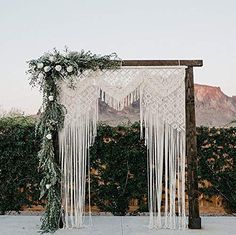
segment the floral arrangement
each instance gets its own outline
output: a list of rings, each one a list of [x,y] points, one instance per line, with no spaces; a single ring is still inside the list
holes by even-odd
[[[31,60],[28,62],[29,66],[29,70],[27,71],[30,75],[30,86],[39,86],[39,87],[43,94],[43,103],[39,122],[35,131],[42,136],[41,148],[38,154],[40,164],[39,167],[43,174],[43,178],[40,183],[41,189],[41,198],[45,198],[47,202],[45,212],[42,218],[42,224],[41,228],[42,232],[55,232],[59,227],[59,222],[61,214],[60,170],[55,154],[55,141],[58,131],[63,128],[66,111],[65,107],[59,103],[59,98],[60,88],[58,84],[59,81],[65,79],[70,79],[72,85],[73,83],[73,78],[78,76],[86,70],[109,69],[116,69],[120,67],[121,61],[115,53],[108,55],[102,56],[83,51],[79,52],[68,51],[68,48],[62,53],[54,49],[53,53],[47,53],[35,60]]]

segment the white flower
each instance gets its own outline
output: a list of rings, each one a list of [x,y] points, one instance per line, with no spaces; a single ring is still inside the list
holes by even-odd
[[[55,98],[51,95],[48,97],[49,101],[53,101],[54,99]]]
[[[46,189],[48,189],[52,186],[50,184],[46,184]]]
[[[46,137],[49,141],[50,140],[52,139],[52,135],[50,133],[46,135]]]
[[[43,79],[45,77],[43,73],[39,73],[38,77],[39,79]]]
[[[44,69],[45,72],[49,72],[51,68],[50,66],[45,66]]]
[[[39,69],[43,68],[44,64],[42,63],[37,63],[37,68]]]
[[[69,71],[69,73],[73,71],[73,67],[72,66],[68,66],[66,69],[68,73]]]
[[[55,61],[55,60],[54,56],[50,56],[49,59],[51,62]]]
[[[55,68],[56,71],[60,72],[62,68],[62,66],[60,65],[56,65]]]

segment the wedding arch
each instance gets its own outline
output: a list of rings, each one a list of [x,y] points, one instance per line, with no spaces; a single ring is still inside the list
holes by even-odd
[[[140,99],[140,126],[141,138],[144,138],[148,151],[149,224],[150,228],[161,228],[182,229],[186,227],[185,199],[185,189],[186,167],[187,171],[188,215],[188,228],[201,228],[201,220],[199,215],[197,169],[196,131],[195,120],[193,67],[202,66],[202,60],[119,60],[115,54],[104,56],[98,56],[88,52],[71,52],[67,51],[63,54],[55,50],[53,53],[47,53],[38,59],[29,61],[30,85],[39,85],[43,93],[43,102],[38,130],[42,137],[41,149],[39,153],[40,167],[43,172],[44,176],[41,182],[41,197],[46,196],[47,203],[45,213],[42,219],[42,231],[55,231],[59,226],[59,219],[63,216],[63,227],[68,228],[75,227],[80,228],[84,225],[86,180],[88,184],[88,193],[90,199],[90,177],[89,148],[93,143],[96,136],[98,117],[98,100],[100,99],[118,111]],[[162,194],[163,190],[165,196],[163,200]]]

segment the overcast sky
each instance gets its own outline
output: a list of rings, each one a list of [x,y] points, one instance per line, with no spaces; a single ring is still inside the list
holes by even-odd
[[[36,113],[41,103],[41,97],[37,89],[32,89],[28,84],[28,78],[25,72],[27,68],[26,60],[40,57],[45,51],[50,51],[55,47],[60,50],[66,45],[72,50],[90,50],[95,53],[108,54],[115,52],[123,59],[204,59],[204,67],[195,69],[195,82],[221,87],[228,96],[236,95],[236,78],[235,74],[236,60],[236,0],[230,0],[129,0],[18,0],[0,0],[0,109],[8,110],[13,107],[18,108],[28,113]]]

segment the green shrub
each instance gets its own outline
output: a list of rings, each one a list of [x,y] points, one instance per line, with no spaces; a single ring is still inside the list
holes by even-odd
[[[200,127],[196,130],[198,131],[197,139],[198,147],[199,169],[198,173],[201,186],[199,190],[207,196],[218,195],[222,196],[225,208],[230,212],[236,212],[236,128],[212,128]],[[205,181],[210,182],[210,185],[206,185]]]
[[[139,125],[140,124],[136,123],[130,126],[124,126],[112,127],[105,125],[99,126],[96,140],[90,151],[90,159],[92,171],[91,178],[91,193],[92,205],[96,205],[102,211],[107,211],[117,215],[124,215],[128,213],[130,199],[138,199],[139,205],[139,212],[147,211],[147,153],[143,140],[140,140]],[[39,138],[35,138],[35,120],[31,118],[19,116],[21,117],[5,117],[0,119],[0,213],[13,210],[19,211],[22,206],[30,206],[38,203],[39,193],[39,183],[42,176],[38,171],[38,159],[37,154],[40,144]],[[201,186],[200,190],[205,196],[220,195],[224,198],[225,208],[232,212],[236,212],[236,128],[227,128],[229,129],[197,127],[198,158],[199,162],[198,173],[199,181]],[[204,184],[207,182],[211,184]]]
[[[91,177],[92,204],[98,206],[103,211],[110,212],[115,215],[124,215],[128,212],[129,206],[129,201],[132,199],[138,199],[139,203],[143,205],[143,210],[147,210],[147,204],[144,199],[147,198],[147,168],[146,148],[144,145],[143,140],[140,140],[139,125],[136,123],[131,126],[117,126],[119,127],[101,126],[98,129],[98,134],[95,142],[90,152],[91,160],[91,167],[94,172]]]
[[[12,210],[18,211],[23,205],[30,206],[35,202],[36,204],[39,196],[39,187],[40,175],[37,169],[38,164],[37,153],[39,149],[39,141],[35,137],[35,121],[28,117],[18,116],[20,117],[5,117],[0,119],[0,213],[3,214],[7,211]]]

